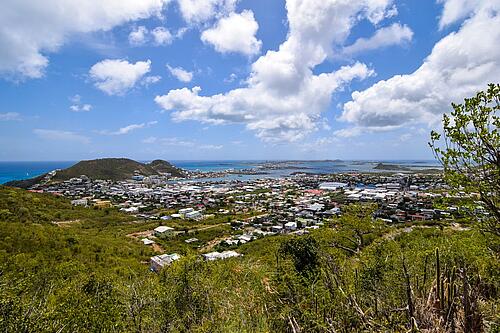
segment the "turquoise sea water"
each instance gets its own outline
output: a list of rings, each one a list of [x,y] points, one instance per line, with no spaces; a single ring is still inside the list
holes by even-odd
[[[268,173],[267,175],[260,175],[244,176],[243,178],[248,179],[262,177],[277,177],[289,175],[294,172],[322,173],[359,172],[366,172],[375,171],[373,168],[380,162],[391,164],[396,164],[408,168],[419,169],[439,167],[435,160],[387,160],[385,161],[280,161],[279,167],[271,170],[267,169],[262,170]],[[48,161],[43,162],[0,162],[0,184],[13,180],[20,180],[35,177],[56,169],[63,169],[77,163],[73,161]],[[229,160],[223,160],[219,161],[170,161],[177,167],[189,170],[208,171],[238,170],[245,169],[259,169],[267,162],[274,162],[270,161],[255,160],[253,161]]]

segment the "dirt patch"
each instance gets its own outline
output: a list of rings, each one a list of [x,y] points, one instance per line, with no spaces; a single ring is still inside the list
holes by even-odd
[[[160,253],[164,253],[165,251],[161,246],[156,243],[154,243],[153,245],[152,243],[152,248],[155,252]]]
[[[79,223],[81,221],[78,219],[74,219],[76,220],[57,221],[53,221],[52,223],[58,225],[59,227],[63,227],[68,226],[75,223]]]
[[[145,238],[153,236],[153,231],[151,230],[145,230],[147,231],[136,232],[129,234],[126,235],[127,237],[137,239]]]
[[[222,241],[229,238],[226,236],[222,237],[219,237],[209,241],[206,246],[203,247],[198,250],[201,252],[209,251],[211,250]]]

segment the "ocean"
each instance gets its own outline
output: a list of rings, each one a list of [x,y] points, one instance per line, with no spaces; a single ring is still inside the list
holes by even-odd
[[[409,169],[439,168],[439,164],[434,160],[401,160],[361,161],[357,160],[343,161],[338,160],[332,161],[284,161],[254,160],[250,161],[246,160],[221,160],[219,161],[171,161],[172,164],[180,168],[195,171],[214,171],[252,169],[261,169],[268,174],[262,175],[242,175],[244,176],[231,175],[223,179],[238,179],[242,180],[266,177],[280,177],[289,175],[295,172],[302,172],[323,174],[347,172],[375,172],[374,167],[379,163],[394,164]],[[61,169],[68,168],[77,162],[73,161],[46,161],[44,162],[0,162],[0,184],[15,180],[21,180],[35,177],[56,169]],[[273,168],[267,168],[268,163],[273,163]]]

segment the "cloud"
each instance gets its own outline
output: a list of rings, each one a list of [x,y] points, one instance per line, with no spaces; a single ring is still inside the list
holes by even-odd
[[[417,70],[411,74],[397,75],[387,80],[380,81],[364,91],[357,91],[352,94],[352,100],[345,104],[340,119],[350,123],[359,128],[394,128],[408,124],[417,123],[432,125],[440,121],[442,114],[449,111],[451,102],[459,103],[466,97],[473,95],[478,91],[485,89],[488,83],[497,82],[500,74],[500,30],[491,28],[500,25],[500,18],[497,7],[496,11],[486,9],[477,13],[472,17],[464,22],[457,32],[453,32],[442,39],[434,46],[431,53]]]
[[[81,105],[75,104],[70,106],[70,110],[74,112],[88,112],[92,109],[92,105],[88,104],[83,104]]]
[[[182,38],[183,35],[187,29],[183,28],[179,29],[174,35],[166,28],[162,26],[159,26],[149,31],[145,26],[139,26],[132,31],[129,35],[129,43],[134,46],[141,46],[147,44],[151,39],[154,45],[159,46],[165,46],[170,44],[176,39]]]
[[[338,130],[334,132],[335,137],[348,138],[355,137],[364,134],[383,132],[386,132],[394,130],[401,128],[401,126],[380,126],[362,127],[354,126],[356,127],[351,127]]]
[[[244,124],[248,130],[254,131],[258,137],[267,142],[286,141],[297,141],[318,128],[318,124],[322,119],[321,114],[328,108],[333,93],[341,89],[355,79],[363,79],[374,74],[366,65],[359,63],[341,67],[334,71],[314,74],[313,69],[332,55],[332,46],[342,46],[356,22],[366,19],[376,25],[388,15],[387,11],[392,9],[390,0],[339,1],[312,0],[287,0],[286,4],[289,29],[287,38],[276,51],[271,50],[257,59],[252,65],[245,87],[210,96],[201,96],[201,87],[175,89],[155,98],[156,103],[166,110],[171,112],[174,121],[195,120],[205,123],[217,124],[234,123]]]
[[[15,112],[9,112],[5,113],[0,113],[0,121],[17,121],[21,120],[21,116],[19,113]]]
[[[308,152],[314,151],[315,152],[321,152],[326,151],[330,149],[333,144],[337,145],[342,141],[336,137],[322,137],[324,138],[319,138],[311,142],[304,142],[297,146],[301,151]]]
[[[174,37],[170,32],[170,31],[163,27],[157,27],[150,32],[153,36],[154,40],[157,45],[167,45],[173,42]]]
[[[179,7],[181,15],[187,23],[196,24],[204,23],[216,17],[221,17],[226,15],[234,11],[236,6],[237,0],[178,0]]]
[[[228,16],[220,19],[213,28],[203,31],[201,35],[201,40],[205,43],[213,45],[215,50],[221,53],[232,53],[230,52],[241,53],[247,55],[254,55],[259,53],[261,48],[262,42],[255,37],[257,31],[259,26],[255,19],[252,11],[248,10],[244,10],[241,14],[232,13]]]
[[[193,73],[185,70],[181,67],[171,67],[171,66],[167,64],[166,66],[170,73],[180,81],[186,83],[191,81],[193,77]]]
[[[238,77],[235,73],[231,73],[228,78],[226,78],[225,77],[224,82],[229,83],[231,83],[235,81]]]
[[[191,147],[195,146],[195,142],[191,140],[187,140],[175,137],[167,138],[148,137],[141,142],[148,144],[159,144],[165,146],[186,147]]]
[[[141,82],[141,84],[147,87],[152,84],[158,83],[161,79],[161,76],[146,76]]]
[[[40,138],[45,140],[58,141],[65,141],[78,142],[84,144],[89,144],[90,140],[88,137],[69,131],[54,130],[42,129],[36,129],[32,132]]]
[[[437,0],[438,3],[444,4],[443,12],[440,18],[439,24],[440,30],[447,26],[460,20],[468,17],[472,14],[480,12],[485,10],[489,10],[493,9],[498,5],[498,1],[494,0],[493,1],[487,0]]]
[[[129,22],[147,18],[161,13],[169,0],[143,0],[139,1],[131,0],[87,0],[78,2],[63,0],[29,1],[24,0],[3,0],[0,14],[0,75],[18,78],[38,78],[42,77],[49,62],[47,54],[57,51],[68,40],[76,34],[110,30],[114,27]]]
[[[90,78],[94,81],[94,85],[99,89],[109,95],[122,95],[135,86],[136,83],[146,74],[150,71],[151,60],[139,61],[134,64],[127,61],[118,59],[114,60],[107,59],[93,65],[89,72]]]
[[[174,137],[161,138],[153,137],[149,137],[141,141],[146,144],[155,144],[163,146],[175,147],[192,148],[204,150],[219,150],[223,148],[223,145],[205,144],[200,144],[193,140],[187,140],[182,138]]]
[[[148,38],[147,36],[148,32],[147,28],[144,26],[140,26],[135,28],[135,29],[131,31],[128,37],[129,43],[134,46],[138,46],[142,45],[146,43]]]
[[[400,23],[395,23],[390,26],[378,29],[372,37],[368,38],[360,38],[351,45],[344,48],[343,51],[344,54],[353,54],[358,53],[364,51],[376,49],[393,45],[399,45],[411,41],[413,36],[413,32],[408,26],[399,24]]]
[[[70,101],[74,103],[78,103],[77,104],[81,102],[81,96],[78,94],[75,95],[69,98]]]
[[[159,122],[155,121],[151,121],[151,122],[136,124],[132,124],[121,128],[116,131],[111,131],[113,132],[107,131],[101,131],[97,132],[100,134],[107,135],[124,135],[128,134],[133,131],[140,129],[146,128],[157,124]]]
[[[214,145],[208,144],[210,145],[200,145],[199,148],[203,150],[219,150],[223,148],[223,145]]]
[[[80,95],[77,94],[69,98],[69,99],[73,104],[69,107],[70,111],[75,112],[88,112],[92,109],[92,105],[90,104],[86,104],[82,103]]]

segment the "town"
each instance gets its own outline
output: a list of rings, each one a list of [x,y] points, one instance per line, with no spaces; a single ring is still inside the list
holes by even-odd
[[[345,206],[351,203],[377,204],[371,218],[390,224],[432,221],[458,217],[461,213],[456,205],[436,208],[435,201],[443,197],[449,197],[448,188],[438,174],[400,173],[366,173],[312,174],[297,173],[286,177],[274,178],[205,180],[202,173],[191,174],[188,179],[173,179],[167,174],[146,177],[138,173],[126,181],[92,180],[85,175],[62,182],[37,185],[31,191],[50,193],[70,198],[73,205],[94,207],[98,209],[116,208],[143,221],[157,221],[157,228],[128,235],[151,247],[159,254],[151,258],[151,270],[156,271],[181,257],[175,252],[165,254],[166,248],[176,251],[174,243],[181,249],[186,246],[198,251],[205,260],[222,259],[241,255],[237,252],[237,247],[258,238],[290,233],[302,235],[326,225],[334,217],[341,215]],[[478,203],[476,213],[486,214]],[[217,172],[218,177],[235,173]],[[207,177],[213,177],[213,173],[207,173]]]

